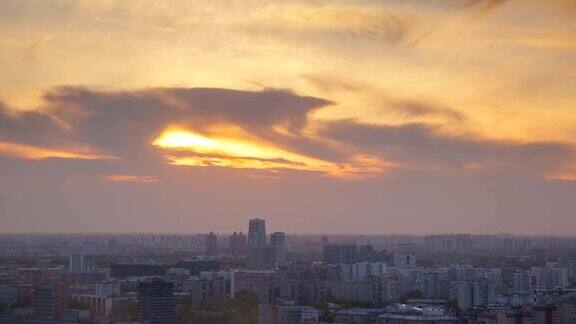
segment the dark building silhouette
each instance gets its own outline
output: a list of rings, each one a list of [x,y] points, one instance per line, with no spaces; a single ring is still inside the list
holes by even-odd
[[[366,261],[371,259],[374,255],[374,249],[372,245],[362,245],[360,248],[360,255],[359,257],[361,261]]]
[[[212,256],[216,255],[217,253],[217,236],[211,231],[206,237],[206,254]]]
[[[245,235],[241,232],[237,233],[238,232],[235,232],[230,236],[229,241],[229,245],[230,253],[235,256],[238,256],[246,253],[246,244],[247,240]]]
[[[175,305],[174,294],[174,288],[173,283],[160,280],[153,280],[139,283],[138,292],[138,315],[140,323],[147,324],[163,324],[174,323],[174,309]]]
[[[180,261],[176,263],[174,267],[188,269],[191,275],[198,275],[202,271],[216,271],[220,269],[220,266],[218,262],[213,260],[193,260],[191,261]]]
[[[286,242],[286,238],[285,233],[281,232],[275,232],[270,235],[270,242],[272,254],[271,264],[276,265],[280,265],[285,263]]]
[[[543,263],[547,261],[547,251],[548,250],[535,248],[536,249],[532,249],[530,255],[531,255],[531,259],[534,261]]]
[[[110,256],[115,256],[119,254],[118,240],[114,238],[110,238],[106,243],[106,254]]]
[[[266,255],[266,239],[265,220],[257,218],[249,220],[248,245],[248,268],[258,270],[264,269],[265,265]]]
[[[265,220],[257,218],[249,220],[248,244],[249,247],[254,246],[266,245],[266,237]]]
[[[117,264],[111,266],[111,276],[118,279],[130,277],[156,276],[161,276],[171,267],[168,265],[163,265],[141,264]]]
[[[323,259],[325,263],[330,264],[352,264],[357,262],[357,249],[356,245],[327,245],[323,247]]]

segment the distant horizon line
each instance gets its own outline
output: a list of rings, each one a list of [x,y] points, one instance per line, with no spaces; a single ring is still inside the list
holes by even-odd
[[[481,233],[459,232],[444,232],[417,234],[417,233],[357,233],[322,233],[318,232],[314,233],[303,233],[276,231],[271,231],[267,233],[282,232],[287,235],[302,236],[403,236],[422,237],[440,235],[460,235],[483,236],[507,236],[522,237],[545,238],[555,237],[568,238],[576,238],[576,234],[539,234],[533,233],[529,234],[523,233],[497,232],[499,233]],[[231,231],[221,232],[213,231],[193,232],[107,232],[21,232],[0,232],[0,236],[19,235],[47,235],[51,236],[62,235],[85,235],[89,236],[110,235],[157,235],[161,236],[182,235],[207,235],[211,232],[217,235],[231,235],[235,232],[249,233],[246,231]]]

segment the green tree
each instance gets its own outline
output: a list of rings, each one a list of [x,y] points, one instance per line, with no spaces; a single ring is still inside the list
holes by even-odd
[[[181,303],[176,306],[176,311],[175,313],[176,317],[176,321],[183,324],[186,323],[192,323],[193,321],[193,313],[191,308],[189,304],[187,303]]]
[[[128,299],[114,304],[112,312],[113,322],[134,321],[137,317],[137,311],[138,305],[133,299]]]
[[[224,313],[224,317],[234,323],[258,323],[258,316],[259,304],[257,295],[247,290],[242,290],[235,294],[233,299],[229,298],[219,302],[209,309],[218,309]]]
[[[258,306],[259,304],[257,295],[247,290],[239,291],[234,298],[235,307],[238,313],[244,318],[249,319],[253,319],[257,320],[258,316]]]

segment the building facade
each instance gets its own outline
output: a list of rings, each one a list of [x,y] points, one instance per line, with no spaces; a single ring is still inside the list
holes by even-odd
[[[160,280],[153,280],[151,281],[140,282],[138,288],[138,313],[139,321],[145,324],[166,323],[166,324],[174,322],[174,308],[175,304],[174,295],[174,288],[173,283]]]

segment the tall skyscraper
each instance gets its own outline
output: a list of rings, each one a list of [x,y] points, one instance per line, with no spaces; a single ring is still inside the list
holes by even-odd
[[[138,314],[140,322],[143,323],[166,324],[174,322],[174,288],[173,283],[160,280],[152,280],[152,281],[139,282],[138,293]]]
[[[261,270],[265,269],[266,251],[266,245],[256,245],[248,248],[248,268],[254,270]]]
[[[69,261],[69,270],[72,272],[82,272],[84,269],[84,254],[81,252],[73,252],[70,254]]]
[[[285,262],[285,258],[286,242],[285,233],[281,232],[275,232],[270,235],[270,241],[272,253],[272,259],[273,257],[272,263],[275,265],[280,265]]]
[[[113,238],[110,238],[106,243],[106,254],[110,256],[113,256],[118,255],[119,251],[117,239]]]
[[[211,231],[206,237],[206,254],[212,256],[217,254],[217,236]]]
[[[265,220],[257,218],[249,220],[248,245],[248,267],[251,269],[257,269],[255,270],[263,269],[265,265],[265,251],[266,239]]]
[[[229,245],[230,253],[235,256],[238,256],[243,254],[246,253],[246,237],[242,232],[236,233],[238,232],[235,232],[230,236],[229,241]]]
[[[96,244],[94,241],[90,240],[85,240],[82,244],[82,251],[85,256],[94,255],[95,255],[96,251]]]
[[[265,220],[257,218],[249,220],[248,244],[248,246],[265,245],[266,243],[266,239]]]

